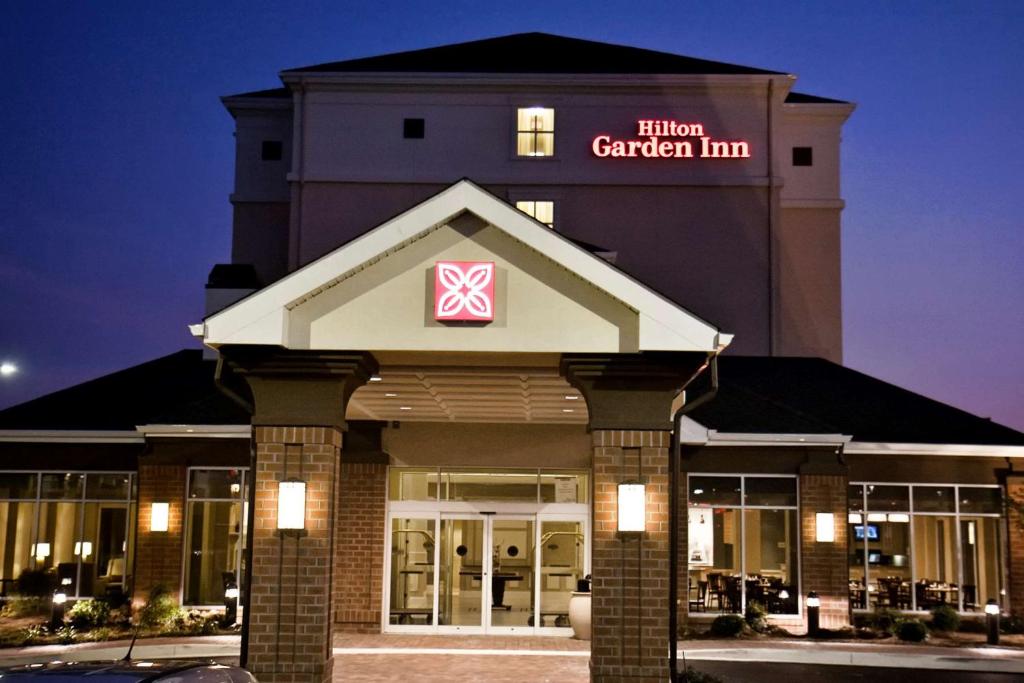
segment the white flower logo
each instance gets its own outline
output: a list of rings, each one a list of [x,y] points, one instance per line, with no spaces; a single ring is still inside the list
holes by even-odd
[[[493,285],[494,263],[450,262],[437,262],[436,267],[435,310],[435,318],[439,320],[493,320]]]

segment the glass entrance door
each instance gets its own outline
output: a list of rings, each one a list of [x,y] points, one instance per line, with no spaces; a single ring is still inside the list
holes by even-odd
[[[434,515],[392,516],[390,525],[389,570],[386,630],[476,633],[569,634],[568,602],[578,580],[587,575],[586,515],[559,514],[439,513]]]

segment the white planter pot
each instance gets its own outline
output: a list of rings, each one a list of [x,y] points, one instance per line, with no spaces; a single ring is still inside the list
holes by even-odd
[[[569,619],[576,639],[589,641],[591,638],[591,592],[573,592],[569,602]]]

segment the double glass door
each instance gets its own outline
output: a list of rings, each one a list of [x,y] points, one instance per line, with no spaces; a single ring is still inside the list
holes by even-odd
[[[587,574],[586,518],[574,515],[441,513],[431,518],[393,515],[390,522],[389,585],[387,630],[530,633],[568,628],[568,600],[578,581]]]

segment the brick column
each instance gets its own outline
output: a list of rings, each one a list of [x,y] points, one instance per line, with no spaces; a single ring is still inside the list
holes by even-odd
[[[293,351],[268,347],[221,347],[220,352],[246,381],[253,395],[253,422],[256,445],[256,465],[250,603],[246,612],[243,652],[246,666],[263,683],[326,683],[332,679],[335,563],[338,531],[336,506],[339,500],[342,434],[347,427],[344,417],[348,399],[377,369],[376,362],[369,353]],[[305,534],[283,533],[277,530],[278,482],[295,477],[306,482]]]
[[[247,614],[249,633],[247,666],[260,681],[330,681],[332,674],[332,631],[330,622],[334,550],[333,519],[342,435],[339,429],[328,427],[260,427],[255,428],[257,447],[256,497],[253,540],[253,577]],[[281,535],[277,529],[277,504],[278,482],[290,477],[306,481],[306,535]]]
[[[144,604],[150,591],[157,585],[165,587],[180,604],[181,598],[183,525],[187,468],[181,465],[151,464],[140,462],[138,470],[138,506],[132,606],[137,609]],[[169,506],[168,530],[164,532],[151,531],[152,506],[153,502],[167,502]]]
[[[1007,591],[1010,613],[1016,616],[1024,618],[1024,476],[1008,476],[1006,483],[1006,499],[1008,504],[1007,533],[1008,582]]]
[[[383,541],[385,532],[387,484],[386,477],[387,467],[385,463],[369,463],[347,462],[343,453],[336,519],[337,539],[334,564],[337,571],[334,592],[334,611],[336,628],[341,632],[364,633],[379,633],[381,628],[381,607],[383,591]]]
[[[668,647],[669,501],[668,476],[670,433],[666,431],[627,431],[593,430],[594,515],[593,519],[592,564],[593,585],[592,607],[591,680],[597,683],[617,681],[648,681],[661,683],[668,679]],[[639,536],[620,536],[617,532],[617,486],[624,480],[637,480],[646,483],[647,531]]]
[[[669,679],[669,597],[669,471],[673,404],[689,380],[699,373],[708,356],[701,353],[646,353],[598,355],[563,355],[560,372],[583,393],[587,403],[593,437],[594,502],[592,552],[592,607],[591,680],[596,683],[627,681],[661,683]],[[627,480],[640,480],[646,484],[647,519],[645,532],[637,537],[617,535],[617,484]],[[680,594],[685,597],[685,583]]]
[[[847,515],[848,479],[847,474],[831,473],[827,474],[801,473],[799,480],[801,533],[801,580],[804,597],[811,591],[817,592],[821,600],[820,623],[822,628],[839,628],[850,624]],[[835,542],[816,542],[816,516],[817,512],[832,512],[835,520]]]

